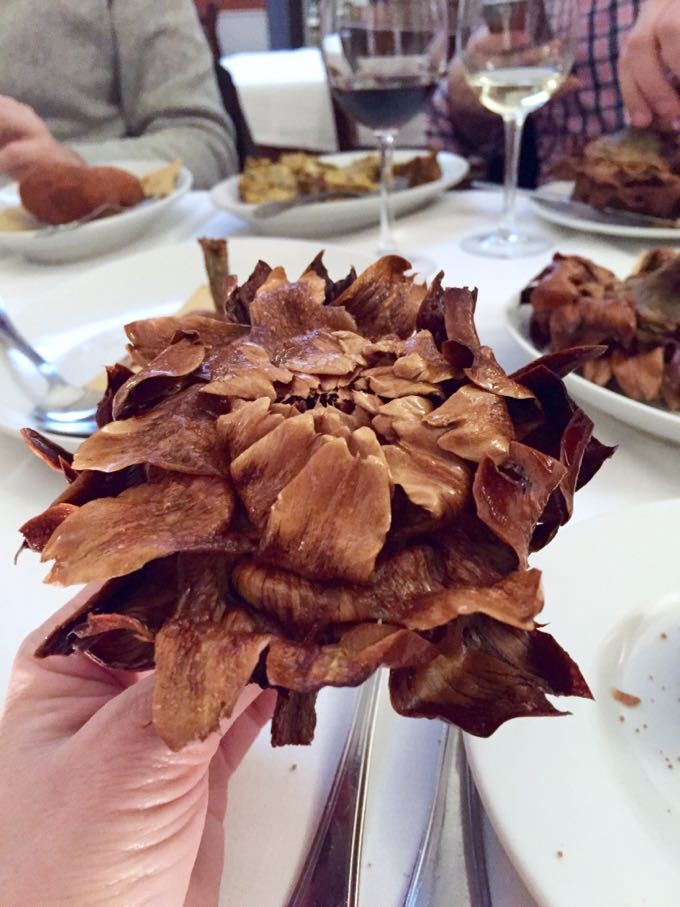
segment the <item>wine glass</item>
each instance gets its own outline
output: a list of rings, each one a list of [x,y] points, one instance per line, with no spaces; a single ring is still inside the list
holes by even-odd
[[[459,9],[458,48],[466,82],[484,107],[503,118],[505,135],[505,167],[503,212],[499,225],[493,232],[465,239],[461,245],[466,251],[491,257],[510,258],[534,254],[547,249],[551,243],[544,236],[527,233],[517,225],[514,213],[522,132],[527,115],[545,104],[565,80],[575,60],[579,11],[578,0],[462,0]]]
[[[322,51],[332,92],[342,109],[355,121],[369,127],[376,137],[380,154],[380,237],[378,251],[383,254],[396,251],[390,200],[395,132],[419,112],[446,68],[448,52],[447,0],[322,0],[321,9]]]

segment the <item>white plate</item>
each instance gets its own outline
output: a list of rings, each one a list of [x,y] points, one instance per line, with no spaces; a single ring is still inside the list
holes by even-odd
[[[177,312],[188,298],[206,279],[201,251],[196,241],[142,252],[90,270],[81,276],[61,282],[54,290],[33,300],[15,318],[16,326],[46,359],[54,361],[67,379],[78,385],[85,385],[107,365],[123,357],[126,340],[122,327],[132,320]],[[231,238],[228,242],[230,269],[244,282],[259,259],[265,260],[272,266],[283,265],[292,277],[297,277],[321,249],[325,248],[324,262],[335,279],[346,276],[353,264],[359,272],[369,265],[372,259],[341,247],[304,241],[279,239]],[[5,357],[0,356],[0,429],[13,434],[30,423],[30,414],[38,387],[32,383],[23,389]],[[60,436],[59,443],[72,449],[79,444]]]
[[[674,413],[665,408],[637,401],[617,392],[598,385],[576,374],[570,374],[565,379],[570,391],[579,402],[592,405],[625,423],[657,436],[676,442],[680,442],[680,413]],[[506,325],[517,343],[533,358],[546,354],[536,347],[531,339],[529,326],[532,312],[531,304],[519,305],[517,295],[507,305],[504,312]]]
[[[566,528],[533,562],[543,570],[550,631],[579,664],[596,700],[554,700],[574,713],[569,717],[509,721],[489,740],[466,738],[466,748],[486,808],[501,841],[531,893],[542,907],[675,907],[680,901],[680,646],[680,562],[678,558],[679,499],[627,510]],[[612,687],[642,697],[640,706],[628,709],[612,698]]]
[[[380,216],[380,202],[377,194],[355,199],[344,199],[302,205],[267,219],[255,219],[252,213],[257,206],[240,201],[238,190],[238,176],[234,176],[213,187],[211,198],[216,207],[224,209],[246,221],[252,229],[263,234],[308,237],[346,232],[367,226],[378,221]],[[469,167],[467,161],[457,155],[446,152],[438,152],[437,158],[441,169],[441,178],[416,187],[395,192],[392,201],[393,212],[396,217],[409,212],[425,205],[445,190],[460,182],[467,174]],[[369,153],[364,151],[322,156],[322,160],[343,166]],[[400,162],[406,161],[423,152],[403,149],[395,152],[395,161]]]
[[[567,200],[571,198],[574,183],[566,181],[554,181],[541,186],[532,194],[528,198],[533,209],[538,215],[553,223],[579,231],[633,238],[643,241],[670,240],[680,241],[680,228],[664,227],[643,227],[626,224],[608,224],[560,211],[542,204],[540,199],[541,191],[552,197],[559,197]]]
[[[190,171],[182,166],[173,191],[167,197],[148,199],[133,207],[111,216],[83,224],[74,228],[66,226],[62,229],[45,228],[18,232],[0,231],[0,248],[8,249],[30,260],[47,263],[60,263],[73,261],[107,252],[131,242],[143,233],[158,216],[191,189],[193,178]],[[168,161],[154,160],[141,161],[125,160],[106,162],[111,166],[115,166],[141,177],[166,165]],[[0,189],[0,208],[18,205],[20,201],[16,182]]]

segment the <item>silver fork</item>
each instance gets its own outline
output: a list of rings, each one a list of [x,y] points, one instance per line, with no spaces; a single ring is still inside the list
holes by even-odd
[[[350,729],[323,814],[303,868],[286,907],[358,907],[359,901],[361,860],[366,796],[378,698],[383,671],[377,671],[363,684],[355,710]]]
[[[74,385],[65,380],[53,363],[44,359],[21,335],[11,321],[4,307],[0,304],[0,343],[8,353],[19,353],[31,364],[47,383],[47,392],[35,406],[30,414],[32,421],[40,428],[51,433],[83,437],[92,434],[96,429],[95,414],[101,393]],[[8,361],[13,364],[11,355]]]

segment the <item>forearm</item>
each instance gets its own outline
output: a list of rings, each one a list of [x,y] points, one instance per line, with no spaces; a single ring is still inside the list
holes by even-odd
[[[149,4],[143,0],[109,0],[112,26],[116,37],[120,88],[120,104],[128,135],[135,138],[113,143],[106,141],[97,149],[77,147],[90,161],[95,153],[100,161],[105,154],[130,154],[137,158],[144,157],[181,158],[194,175],[196,187],[206,188],[237,170],[233,125],[224,111],[218,91],[213,62],[199,24],[194,6],[186,0],[166,0],[161,4]],[[156,13],[150,7],[162,7]]]
[[[164,128],[136,137],[127,137],[96,142],[70,143],[70,148],[78,154],[89,164],[94,164],[129,159],[133,160],[158,159],[171,161],[179,157],[194,176],[194,187],[201,189],[209,188],[222,179],[225,174],[237,172],[238,166],[233,139],[229,133],[218,128],[210,129],[182,125]]]

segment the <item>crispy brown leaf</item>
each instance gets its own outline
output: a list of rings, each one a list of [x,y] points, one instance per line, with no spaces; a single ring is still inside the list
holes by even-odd
[[[516,552],[522,565],[526,566],[532,534],[547,504],[550,495],[567,473],[566,467],[558,461],[523,444],[511,442],[508,458],[499,466],[488,458],[480,463],[474,479],[473,492],[479,518],[501,539],[511,546]]]
[[[73,454],[63,448],[33,429],[27,428],[22,428],[20,433],[24,441],[31,451],[55,471],[64,471],[64,463],[69,467],[73,459]]]
[[[411,268],[410,262],[396,255],[387,255],[367,268],[342,294],[333,301],[332,306],[344,306],[355,319],[361,333],[373,341],[391,333],[405,339],[413,332],[420,307],[426,295],[426,287],[415,283],[414,277],[404,277],[405,272]]]
[[[74,461],[75,469],[113,472],[134,464],[146,463],[164,469],[195,475],[222,475],[228,472],[228,464],[223,451],[218,444],[215,417],[205,406],[198,387],[191,387],[164,400],[143,415],[109,423],[83,442],[76,454]]]
[[[277,268],[272,271],[257,292],[249,310],[251,322],[254,326],[263,328],[279,342],[317,329],[356,331],[356,323],[350,314],[342,308],[323,305],[325,289],[323,280],[310,272],[297,282],[289,284],[282,269]]]
[[[538,630],[529,631],[512,628],[482,615],[455,620],[438,646],[442,654],[421,668],[394,670],[389,680],[393,707],[400,714],[411,717],[441,718],[476,736],[487,737],[508,719],[524,716],[545,716],[562,714],[546,699],[546,694],[592,697],[577,667],[551,636]]]
[[[308,745],[313,741],[316,724],[316,714],[315,709],[316,693],[301,693],[280,689],[271,726],[271,743],[273,747],[288,745]]]
[[[341,579],[360,582],[368,580],[384,542],[391,520],[389,475],[385,463],[374,456],[352,455],[345,439],[327,436],[299,472],[280,492],[270,512],[262,538],[260,551],[265,559],[312,579],[333,580]]]
[[[134,414],[146,406],[156,403],[165,396],[182,388],[186,383],[185,379],[199,368],[205,358],[205,349],[200,343],[184,338],[169,346],[123,384],[117,392],[112,402],[112,417],[117,420]]]
[[[253,620],[243,611],[235,609],[228,611],[221,620],[215,621],[208,617],[201,619],[193,615],[176,618],[165,624],[156,637],[155,646],[156,670],[152,712],[154,724],[159,734],[172,750],[178,750],[193,739],[203,739],[218,728],[220,720],[230,715],[238,697],[248,682],[263,650],[269,642],[270,634],[257,632]]]
[[[117,497],[94,500],[75,511],[57,528],[43,552],[42,560],[56,560],[46,581],[63,585],[121,576],[136,570],[151,560],[194,547],[211,539],[227,526],[233,512],[234,497],[230,486],[221,479],[210,477],[191,477],[170,474],[153,483],[136,486],[125,491]]]
[[[388,624],[359,624],[344,632],[339,642],[327,645],[302,644],[280,639],[273,640],[267,655],[266,668],[270,683],[303,693],[315,692],[326,686],[356,686],[368,678],[379,666],[384,665],[394,668],[420,665],[436,656],[438,651],[419,634]]]
[[[46,511],[24,523],[18,530],[23,534],[27,547],[34,551],[41,552],[58,526],[69,516],[78,509],[76,505],[65,503],[57,503],[50,506]]]

